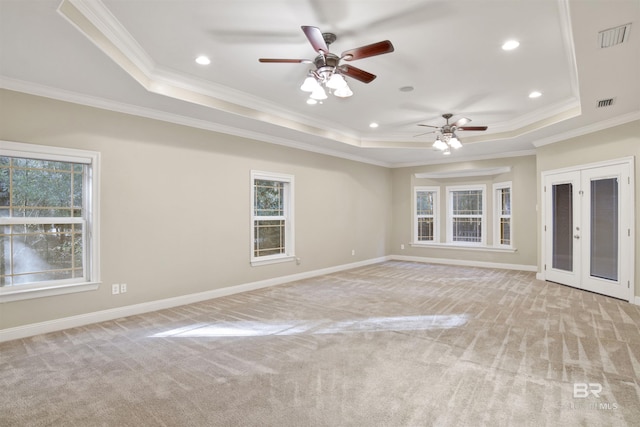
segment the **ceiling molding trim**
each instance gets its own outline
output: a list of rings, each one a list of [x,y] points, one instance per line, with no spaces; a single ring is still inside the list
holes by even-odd
[[[460,157],[454,157],[448,156],[440,160],[425,161],[406,163],[397,163],[390,166],[393,168],[397,168],[414,167],[435,165],[455,163],[474,161],[491,160],[496,159],[517,157],[532,156],[536,155],[536,150],[522,150],[518,151],[500,153],[477,156]]]
[[[511,172],[512,168],[511,166],[502,166],[504,167],[484,168],[465,169],[459,170],[436,172],[416,173],[414,174],[415,178],[422,179],[420,178],[435,179],[462,178],[469,177],[494,176]]]
[[[576,105],[573,107],[565,110],[557,114],[543,118],[538,121],[519,128],[515,130],[492,134],[486,137],[464,138],[461,142],[464,144],[509,139],[518,137],[573,118],[577,117],[581,115],[581,109],[580,105]]]
[[[571,70],[570,83],[571,81],[571,91],[574,97],[580,102],[580,92],[577,60],[575,50],[575,43],[573,37],[573,31],[571,19],[569,0],[558,0],[558,5],[561,25],[562,35],[564,41],[563,45],[567,47],[567,51],[565,57],[567,61],[569,69]]]
[[[325,155],[368,164],[390,168],[392,164],[371,159],[364,157],[303,143],[297,141],[211,122],[138,106],[73,92],[0,76],[0,89],[4,89],[76,104],[84,106],[156,120],[254,140]]]
[[[580,101],[576,98],[571,98],[542,109],[531,112],[507,123],[496,124],[492,128],[496,133],[471,137],[463,138],[462,143],[472,143],[503,139],[514,138],[549,126],[581,115],[582,111]]]
[[[100,1],[74,0],[63,0],[57,11],[126,72],[148,91],[183,101],[230,113],[311,135],[329,139],[360,148],[361,143],[359,138],[341,130],[328,130],[327,124],[317,123],[313,124],[296,115],[270,104],[259,98],[250,96],[243,92],[230,90],[219,85],[207,84],[206,87],[199,81],[158,68],[135,40]]]
[[[154,64],[149,63],[150,60],[139,56],[128,56],[118,45],[122,45],[122,42],[114,41],[106,35],[109,34],[114,38],[115,31],[109,31],[100,28],[108,19],[99,20],[95,9],[87,7],[90,4],[94,6],[102,2],[89,3],[78,0],[63,0],[56,11],[90,41],[94,44],[126,72],[136,81],[148,90],[150,82],[149,74]]]
[[[85,35],[86,23],[79,25],[78,13],[100,33],[140,69],[146,74],[150,74],[156,67],[155,63],[152,59],[137,42],[126,29],[113,15],[105,5],[99,0],[90,1],[82,0],[63,0],[57,9],[58,13],[66,19]],[[103,47],[99,43],[98,47]],[[94,43],[96,41],[90,38]]]
[[[633,121],[640,120],[640,111],[634,112],[614,117],[613,118],[598,122],[579,128],[575,129],[535,141],[531,143],[537,148],[569,139],[596,132],[628,123]]]

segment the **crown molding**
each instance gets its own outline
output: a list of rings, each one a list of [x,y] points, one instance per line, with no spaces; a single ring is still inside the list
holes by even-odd
[[[578,128],[535,141],[533,141],[533,145],[537,148],[587,134],[592,133],[638,120],[640,120],[640,110],[615,117]]]
[[[390,168],[396,168],[415,167],[446,164],[466,162],[487,160],[518,157],[531,156],[536,156],[536,150],[519,150],[521,151],[516,151],[483,155],[477,156],[457,157],[453,158],[447,155],[446,159],[440,159],[438,160],[406,163],[401,163],[393,164]]]
[[[386,167],[392,167],[391,163],[378,161],[362,156],[355,155],[293,140],[217,123],[152,109],[73,92],[0,76],[0,88],[75,104],[171,123],[249,139],[316,153],[372,165]]]
[[[172,72],[158,66],[130,34],[117,20],[100,0],[63,0],[58,9],[58,13],[149,92],[166,96],[179,100],[256,120],[322,138],[326,138],[352,146],[361,146],[361,140],[347,129],[337,129],[335,124],[311,119],[249,94],[220,85]]]
[[[468,177],[493,176],[511,172],[511,166],[502,166],[504,167],[484,168],[478,168],[455,170],[449,171],[416,173],[414,174],[415,178],[422,179],[422,178],[431,179],[465,178]]]

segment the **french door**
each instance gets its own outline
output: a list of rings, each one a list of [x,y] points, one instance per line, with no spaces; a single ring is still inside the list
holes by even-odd
[[[631,282],[633,273],[633,242],[631,231],[633,216],[633,195],[630,177],[632,162],[622,163],[564,171],[556,173],[550,172],[544,175],[544,240],[545,256],[544,275],[547,280],[622,299],[628,300],[632,298]]]

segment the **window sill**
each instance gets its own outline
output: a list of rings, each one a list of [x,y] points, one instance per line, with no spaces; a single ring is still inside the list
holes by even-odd
[[[295,261],[296,257],[293,255],[280,255],[276,256],[265,257],[264,259],[260,258],[255,258],[251,260],[251,266],[258,266],[272,264],[287,262]]]
[[[467,245],[455,243],[411,243],[410,246],[413,247],[427,248],[448,249],[466,250],[492,252],[513,253],[517,252],[517,248],[505,246],[472,245]]]
[[[100,283],[98,282],[84,282],[80,283],[64,284],[51,286],[35,287],[24,289],[19,289],[20,285],[4,287],[0,287],[0,303],[4,303],[22,300],[40,298],[87,291],[98,290]]]

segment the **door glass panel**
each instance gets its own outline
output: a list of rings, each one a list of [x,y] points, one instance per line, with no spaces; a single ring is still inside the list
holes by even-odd
[[[552,237],[553,235],[552,264],[552,268],[568,271],[573,271],[573,208],[572,204],[573,200],[573,186],[571,183],[552,185],[552,189],[553,207],[552,205],[553,224]]]
[[[614,281],[618,281],[618,179],[614,178],[591,180],[591,204],[590,209],[591,213],[590,276],[597,277]]]

